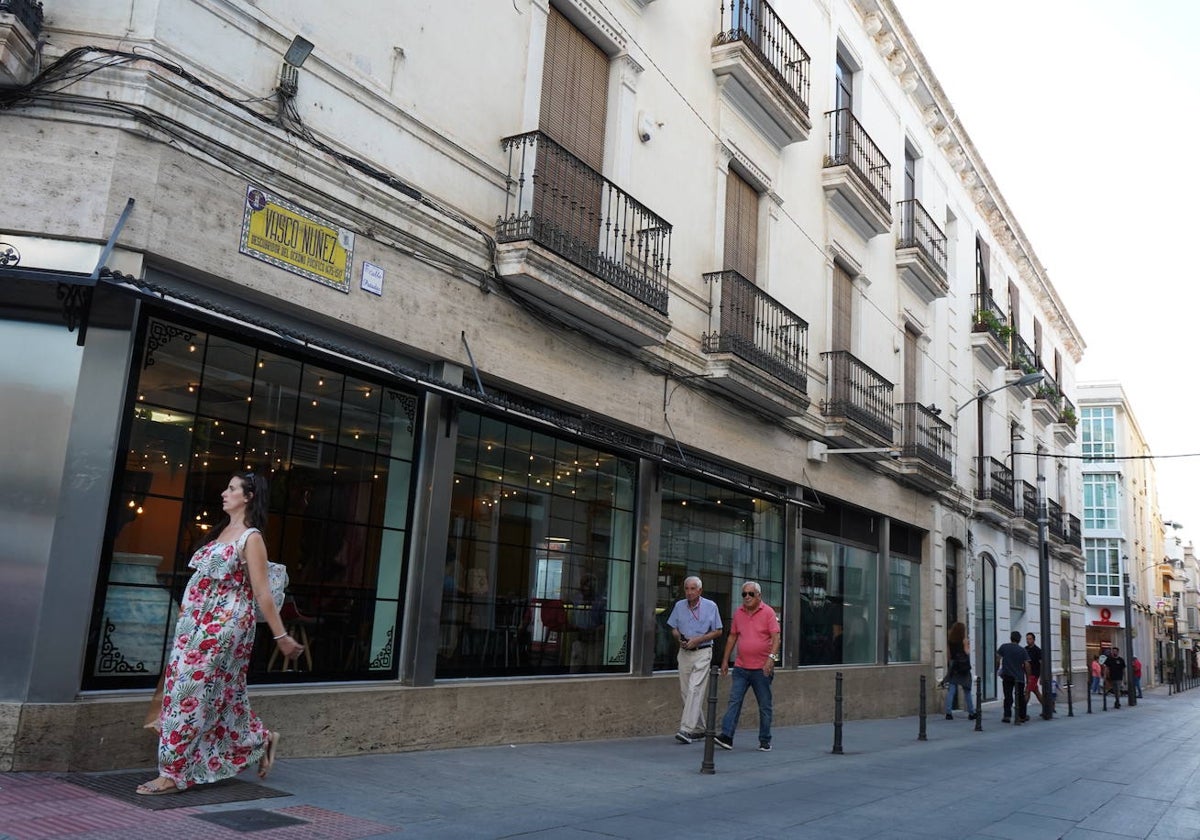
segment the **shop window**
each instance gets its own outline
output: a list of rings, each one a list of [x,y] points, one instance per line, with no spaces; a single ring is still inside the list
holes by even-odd
[[[634,537],[635,462],[569,439],[560,438],[470,411],[460,415],[446,556],[436,676],[440,678],[546,674],[627,672]]]
[[[727,633],[734,610],[741,606],[741,583],[751,580],[760,583],[764,603],[771,606],[783,622],[784,506],[737,490],[665,470],[662,479],[662,527],[658,555],[658,582],[655,612],[656,624],[655,669],[675,670],[677,646],[666,623],[676,601],[683,597],[683,581],[692,574],[702,578],[703,596],[716,602]],[[714,662],[719,662],[723,651],[721,638],[714,648]]]
[[[800,582],[802,610],[800,661],[802,665],[875,664],[877,660],[878,592],[878,552],[805,534]]]
[[[292,634],[306,639],[307,653],[296,670],[284,672],[261,625],[249,671],[250,682],[365,679],[394,676],[408,536],[417,396],[354,373],[183,321],[150,316],[143,330],[126,411],[126,438],[118,466],[105,547],[104,579],[98,589],[85,688],[153,685],[161,671],[178,601],[190,574],[187,564],[193,551],[213,536],[212,527],[221,518],[220,493],[235,470],[251,469],[268,475],[271,495],[265,539],[271,559],[286,564],[291,580],[282,614]]]
[[[914,662],[920,660],[921,613],[920,608],[920,564],[908,558],[892,556],[889,561],[888,620],[888,639],[887,662]]]

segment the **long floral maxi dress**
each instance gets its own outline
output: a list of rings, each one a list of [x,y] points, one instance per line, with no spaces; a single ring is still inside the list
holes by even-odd
[[[183,788],[227,778],[256,763],[265,753],[269,732],[249,706],[246,679],[255,631],[254,596],[242,550],[253,529],[249,529],[234,543],[211,542],[198,550],[188,563],[195,571],[186,587],[165,676],[158,761],[160,774]]]

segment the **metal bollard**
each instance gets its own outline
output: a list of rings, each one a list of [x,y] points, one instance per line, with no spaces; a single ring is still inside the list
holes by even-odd
[[[975,692],[976,698],[975,707],[976,713],[974,730],[978,732],[982,730],[982,700],[981,677],[975,677]]]
[[[843,754],[842,741],[843,709],[843,676],[842,672],[836,672],[835,679],[835,699],[834,722],[834,741],[832,751],[833,754]]]
[[[1107,691],[1102,682],[1102,711],[1107,711]]]
[[[919,728],[918,741],[927,741],[926,724],[926,676],[921,674],[920,679],[919,710]]]
[[[1090,686],[1090,676],[1089,679],[1087,701],[1087,714],[1093,714],[1092,705],[1092,697],[1093,695]]]
[[[700,773],[708,775],[715,774],[714,752],[715,748],[715,722],[717,702],[717,683],[719,675],[719,666],[711,666],[707,698],[707,711],[705,737],[705,746]]]
[[[1066,686],[1068,709],[1068,717],[1074,717],[1072,694],[1072,683],[1068,682]]]

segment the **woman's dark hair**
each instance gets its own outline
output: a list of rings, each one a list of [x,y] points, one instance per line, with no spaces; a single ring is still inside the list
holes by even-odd
[[[245,524],[251,528],[265,529],[267,524],[269,501],[269,493],[268,482],[264,476],[254,471],[235,472],[233,477],[241,480],[244,493],[248,498],[245,516]]]
[[[243,492],[249,497],[245,514],[245,524],[249,527],[265,530],[267,524],[269,501],[269,488],[265,477],[252,470],[234,472],[232,477],[241,480]],[[216,539],[230,522],[229,516],[223,513],[210,529],[205,532],[193,548],[193,552]]]
[[[966,635],[966,629],[963,622],[956,622],[948,629],[948,641],[952,643],[957,643],[961,644],[965,639]]]

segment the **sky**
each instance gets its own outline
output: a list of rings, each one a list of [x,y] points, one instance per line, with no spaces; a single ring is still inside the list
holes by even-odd
[[[1200,452],[1200,432],[1192,415],[1198,374],[1193,348],[1200,321],[1200,285],[1191,248],[1200,241],[1200,64],[1194,60],[1194,33],[1200,29],[1200,1],[1173,0],[893,0],[1044,267],[1087,346],[1076,372],[1078,381],[1120,381],[1155,460],[1162,517],[1182,523],[1183,542],[1200,543],[1200,457],[1162,457]]]

